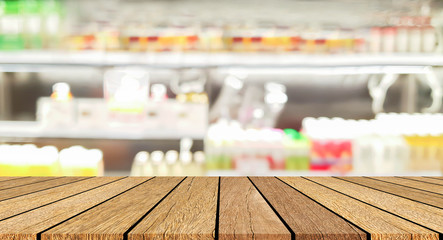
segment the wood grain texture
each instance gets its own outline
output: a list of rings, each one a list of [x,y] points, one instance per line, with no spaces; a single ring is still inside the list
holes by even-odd
[[[125,178],[95,189],[76,195],[52,204],[44,206],[8,219],[0,221],[0,240],[8,240],[37,239],[37,234],[46,230],[66,220],[115,196],[131,188],[148,180],[148,178]]]
[[[259,190],[273,207],[278,212],[294,233],[296,239],[309,240],[326,239],[366,239],[366,234],[351,224],[347,222],[335,214],[305,196],[274,177],[251,177],[252,182],[256,185]]]
[[[358,184],[389,193],[412,200],[431,205],[436,207],[443,208],[443,198],[441,195],[424,191],[403,186],[387,182],[380,181],[373,179],[361,177],[339,177],[341,179]]]
[[[415,177],[413,178],[424,182],[439,184],[443,184],[443,179],[434,178],[430,177]],[[409,178],[411,177],[406,177]]]
[[[433,230],[440,233],[443,233],[443,209],[437,208],[400,197],[372,189],[342,180],[337,178],[327,177],[309,177],[308,179],[347,195],[379,208],[397,215]]]
[[[443,187],[443,181],[439,179],[428,178],[424,177],[399,177],[401,178],[413,180],[417,181],[422,182],[428,183],[435,184],[439,185]]]
[[[10,180],[0,182],[0,190],[10,189],[15,187],[27,185],[40,182],[51,180],[55,178],[56,177],[23,177],[25,178],[8,179]]]
[[[12,188],[13,189],[0,190],[0,201],[32,193],[44,190],[63,185],[83,180],[87,179],[87,177],[69,177],[67,178],[55,178],[51,180],[36,183],[28,185]]]
[[[192,177],[186,179],[166,198],[135,227],[128,235],[128,239],[132,240],[147,239],[214,239],[217,210],[218,192],[218,184],[219,178],[209,177]]]
[[[234,178],[227,178],[223,177],[220,181],[220,199],[219,222],[219,239],[281,239],[291,239],[291,234],[272,209],[266,202],[260,194],[246,177]]]
[[[119,240],[123,240],[125,232],[150,210],[184,178],[180,177],[157,177],[146,182],[113,199],[90,210],[61,224],[50,230],[42,233],[42,240],[59,240],[70,239],[83,240],[96,239]]]
[[[443,187],[441,186],[429,183],[422,182],[408,179],[395,177],[371,177],[371,178],[383,181],[389,182],[408,187],[418,189],[435,193],[439,194],[443,194]]]
[[[288,177],[279,177],[284,181],[290,185],[339,215],[366,231],[370,234],[372,240],[411,239],[438,239],[438,234],[420,226],[400,218],[362,202],[320,185],[307,179]]]
[[[10,199],[0,202],[0,220],[40,207],[60,200],[89,190],[117,180],[121,179],[121,177],[108,177],[104,178],[93,178],[63,186],[57,187],[42,191]]]
[[[0,177],[0,182],[12,180],[23,178],[26,178],[24,177]]]
[[[443,177],[427,177],[425,178],[430,178],[439,180],[443,181]]]

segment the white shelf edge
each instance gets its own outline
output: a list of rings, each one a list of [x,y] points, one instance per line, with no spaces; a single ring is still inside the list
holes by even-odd
[[[0,52],[0,65],[67,65],[98,66],[131,65],[137,64],[151,66],[169,66],[173,67],[188,66],[218,66],[222,67],[237,66],[273,66],[282,67],[286,66],[317,67],[358,66],[443,66],[443,54],[434,53],[430,54],[422,54],[418,53],[402,54],[395,53],[389,54],[348,54],[326,55],[306,55],[294,53],[228,53],[224,52],[216,53],[174,53],[170,52],[158,53],[105,52],[97,51],[84,51],[80,52],[58,51],[23,51],[21,52]]]
[[[37,122],[19,121],[0,121],[0,138],[56,138],[79,139],[110,139],[133,140],[177,140],[184,137],[188,137],[193,139],[200,140],[204,139],[205,133],[196,133],[167,130],[154,130],[144,129],[142,132],[138,129],[131,128],[131,129],[126,128],[112,129],[94,129],[94,132],[87,128],[81,129],[77,128],[65,129],[57,129],[51,130],[40,127]]]

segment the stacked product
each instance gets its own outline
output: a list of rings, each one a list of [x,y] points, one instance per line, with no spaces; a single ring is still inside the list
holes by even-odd
[[[168,98],[166,84],[149,84],[149,74],[145,69],[137,68],[112,68],[104,74],[104,98],[74,98],[71,93],[70,86],[65,83],[58,83],[53,86],[53,94],[49,97],[41,97],[37,103],[37,120],[41,123],[42,127],[50,130],[59,129],[66,131],[83,130],[83,132],[92,129],[106,131],[115,131],[134,132],[135,134],[146,133],[153,130],[159,130],[168,133],[189,133],[191,128],[193,133],[202,134],[206,131],[208,100],[207,95],[204,91],[204,82],[198,81],[188,81],[184,84],[176,83],[171,81],[171,87],[177,98]]]
[[[32,49],[55,48],[60,46],[60,29],[62,17],[62,8],[59,0],[1,0],[0,5],[0,50],[13,50]]]
[[[0,8],[0,50],[48,49],[91,50],[144,52],[232,51],[237,52],[296,52],[307,54],[363,53],[420,52],[428,53],[436,51],[436,28],[432,25],[429,11],[412,14],[407,11],[399,13],[393,12],[386,16],[374,16],[379,21],[356,25],[336,23],[332,25],[319,22],[284,22],[278,15],[272,20],[262,18],[250,19],[246,16],[231,18],[233,19],[193,17],[176,15],[171,11],[169,17],[159,17],[154,14],[144,14],[150,18],[140,16],[139,9],[144,4],[126,5],[131,15],[120,9],[118,5],[109,4],[108,8],[100,9],[91,16],[81,11],[81,6],[88,8],[79,3],[80,9],[76,9],[67,3],[59,0],[1,0]],[[147,3],[154,9],[155,3]],[[206,11],[197,7],[198,11]],[[162,8],[167,8],[166,3]]]
[[[154,151],[150,153],[144,151],[137,153],[134,159],[131,171],[131,176],[205,176],[205,155],[203,152],[199,151],[192,153],[191,151],[192,143],[191,139],[185,138],[181,140],[180,147],[180,153],[174,150],[170,150],[165,153],[161,151]]]
[[[355,128],[351,122],[337,118],[333,119],[323,118],[316,119],[312,118],[304,118],[302,125],[304,134],[311,140],[312,144],[310,159],[310,169],[318,171],[328,171],[344,173],[350,172],[352,169],[352,160],[353,156],[352,145],[352,139],[354,138]]]
[[[386,114],[382,113],[377,115],[374,120],[346,120],[338,118],[329,119],[325,118],[306,118],[303,122],[304,133],[312,140],[311,159],[311,169],[336,169],[347,172],[351,170],[355,173],[364,174],[399,174],[416,171],[439,171],[443,165],[443,129],[440,125],[443,120],[443,114],[400,114],[392,113]]]
[[[20,145],[9,145],[5,144],[0,146],[0,176],[103,176],[104,172],[103,153],[97,149],[89,149],[79,146],[75,146],[59,151],[56,147],[50,146],[39,148],[32,144]]]
[[[233,169],[244,174],[264,174],[271,170],[309,170],[309,155],[310,143],[308,139],[294,130],[290,129],[283,130],[279,129],[256,129],[252,128],[244,129],[234,122],[229,124],[220,122],[210,127],[205,142],[205,150],[207,157],[206,167],[210,170],[228,170]]]

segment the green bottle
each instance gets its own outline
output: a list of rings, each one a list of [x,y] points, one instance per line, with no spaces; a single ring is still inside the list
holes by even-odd
[[[20,50],[24,48],[23,26],[22,5],[22,1],[16,0],[0,0],[0,50]]]
[[[304,171],[309,170],[310,159],[309,156],[310,142],[308,138],[297,131],[293,129],[285,129],[284,131],[287,137],[285,144],[285,151],[286,159],[285,157],[286,170],[297,170]]]

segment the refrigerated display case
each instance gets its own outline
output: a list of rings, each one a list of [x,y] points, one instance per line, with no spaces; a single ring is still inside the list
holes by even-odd
[[[143,175],[138,166],[151,166],[157,175],[186,174],[188,170],[194,174],[225,175],[317,175],[390,174],[441,175],[437,162],[433,168],[416,166],[411,168],[388,167],[373,159],[359,167],[355,147],[380,141],[393,145],[409,146],[410,159],[419,159],[420,145],[440,145],[440,137],[424,140],[405,134],[393,137],[388,134],[357,138],[347,136],[350,130],[346,127],[331,138],[304,132],[303,118],[318,117],[373,120],[378,112],[441,113],[443,96],[442,5],[437,1],[402,1],[388,3],[384,1],[281,1],[277,4],[264,3],[261,7],[251,1],[185,1],[181,2],[159,1],[71,1],[33,1],[5,0],[0,3],[3,10],[0,20],[4,25],[14,18],[15,32],[0,28],[0,143],[33,143],[40,147],[53,144],[60,150],[77,145],[103,150],[105,174],[126,174]],[[57,83],[62,92],[68,83],[73,97],[66,101],[51,97],[51,86]],[[180,151],[180,139],[193,139],[192,149]],[[186,167],[190,158],[192,167]]]

